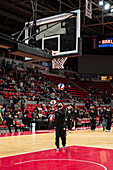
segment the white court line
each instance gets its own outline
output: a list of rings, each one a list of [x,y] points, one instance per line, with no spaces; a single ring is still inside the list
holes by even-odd
[[[82,160],[72,159],[39,159],[37,160],[32,160],[21,162],[15,163],[15,165],[23,164],[33,162],[46,161],[71,161],[78,162],[76,161],[80,162],[83,162],[93,164],[101,167],[105,169],[103,170],[107,170],[107,168],[103,165],[95,162]]]
[[[78,146],[80,145],[73,145],[72,146],[79,147],[85,147],[89,148],[100,149],[109,150],[113,150],[113,148],[105,148],[102,146],[98,147],[100,146],[93,146],[89,145],[91,146],[82,145]],[[70,148],[71,145],[69,146]]]
[[[27,154],[39,152],[44,151],[54,150],[56,148],[52,148],[50,149],[46,149],[33,151],[29,152],[25,152],[17,154],[6,156],[0,157],[1,160],[1,158],[5,158],[9,157],[22,155]]]
[[[50,148],[52,149],[45,149],[33,151],[29,152],[25,152],[17,154],[6,156],[5,156],[2,157],[1,155],[0,160],[1,158],[5,158],[9,157],[22,155],[27,154],[39,152],[44,151],[55,150],[55,148]],[[76,147],[85,147],[92,148],[97,149],[95,148],[100,149],[113,150],[112,148],[96,147],[91,146],[87,146],[81,145],[82,146],[76,145],[69,145],[71,146],[67,146],[66,148],[75,146]]]

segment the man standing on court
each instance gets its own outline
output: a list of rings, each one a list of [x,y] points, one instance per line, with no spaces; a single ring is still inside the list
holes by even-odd
[[[55,117],[56,129],[56,143],[55,143],[57,148],[56,149],[58,152],[59,150],[59,138],[61,137],[63,148],[64,149],[65,149],[66,139],[66,125],[65,118],[66,120],[65,113],[65,109],[63,107],[63,103],[59,103],[58,106],[58,108],[55,113]]]
[[[106,107],[103,108],[102,116],[102,120],[104,121],[102,121],[103,131],[105,130],[107,124],[106,113]]]
[[[95,132],[96,126],[96,119],[97,115],[96,110],[94,106],[91,106],[89,111],[90,123],[91,127],[91,131],[94,130]]]
[[[106,110],[106,116],[107,122],[106,131],[110,132],[111,128],[111,123],[112,113],[110,105]]]
[[[74,121],[75,125],[74,123],[75,130],[77,130],[77,120],[79,116],[79,108],[78,110],[77,105],[74,105],[73,113],[73,117]]]
[[[72,125],[73,117],[73,113],[72,106],[69,106],[66,111],[66,115],[68,126],[69,133],[71,133]]]

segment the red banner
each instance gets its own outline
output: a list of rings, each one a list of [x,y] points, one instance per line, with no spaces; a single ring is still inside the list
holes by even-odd
[[[94,35],[92,37],[92,49],[97,49],[97,37],[98,36]]]

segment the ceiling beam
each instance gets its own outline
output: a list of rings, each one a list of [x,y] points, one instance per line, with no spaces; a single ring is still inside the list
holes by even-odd
[[[32,15],[31,5],[26,4],[28,3],[25,4],[21,2],[18,4],[21,4],[21,8],[23,11],[25,7],[30,10],[31,10],[31,13],[30,11],[31,15]],[[46,3],[45,2],[43,6],[43,3],[42,5],[38,3],[38,7],[39,7],[45,10],[46,9],[48,11],[50,11],[50,8],[48,8]],[[38,17],[42,17],[42,15],[40,15],[39,11],[38,13]],[[48,14],[45,14],[45,12],[42,14],[46,16]],[[30,0],[27,1],[30,2]],[[23,7],[23,5],[24,5],[24,6]],[[46,5],[46,6],[45,7],[45,5]],[[55,11],[55,8],[54,9]]]
[[[93,28],[87,28],[86,26],[87,29],[92,31],[93,32],[98,33],[97,30],[91,29]]]
[[[49,11],[50,11],[50,7],[49,9],[48,7],[44,5],[38,4],[39,7],[43,9],[45,9]]]
[[[17,32],[17,29],[15,28],[11,29],[13,28],[11,27],[7,25],[8,26],[1,24],[0,25],[0,30],[4,31],[7,35],[7,33],[12,33]]]
[[[50,8],[48,8],[45,2],[43,2],[45,3],[41,5],[40,3],[42,2],[39,2],[38,5],[38,7],[40,7],[49,11],[50,11]],[[25,6],[23,7],[27,7],[26,8],[31,10],[31,5],[25,4],[24,4],[21,2],[19,3]],[[25,2],[32,2],[29,0],[27,1]],[[45,5],[46,5],[46,6],[45,7]]]
[[[0,21],[2,24],[3,25],[7,25],[5,24],[10,25],[12,24],[12,28],[13,26],[17,26],[15,27],[19,29],[22,28],[23,28],[23,23],[21,24],[16,21],[12,20],[14,21],[9,21],[7,17],[5,21],[1,16]]]
[[[75,8],[73,9],[77,9],[77,8],[71,0],[68,0],[70,4]],[[79,0],[79,1],[80,1],[81,0]]]
[[[74,11],[75,8],[67,4],[62,1],[61,0],[61,4],[62,4],[68,7],[69,8],[73,9]],[[60,2],[60,0],[56,0],[59,2]]]
[[[27,15],[25,16],[29,15],[29,16],[33,13],[23,8],[17,6],[12,3],[14,2],[10,3],[12,2],[6,2],[5,0],[5,2],[2,0],[0,0],[0,4],[4,7],[5,10],[5,7],[9,7],[8,8],[13,10],[14,11],[15,9],[16,13],[17,13],[23,14],[24,16]],[[12,12],[12,11],[11,10],[11,12]],[[15,13],[15,15],[16,15],[16,14]]]
[[[1,10],[0,11],[0,15],[1,15],[14,20],[21,23],[25,23],[25,22],[24,18],[18,17],[17,16],[13,14],[9,14],[8,12]]]
[[[23,1],[19,0],[14,1],[14,4],[25,4],[26,2],[30,2],[30,0],[23,0],[25,1],[21,0]]]
[[[113,30],[113,28],[106,25],[104,26],[108,28],[112,30]]]
[[[55,11],[56,9],[54,5],[57,5],[51,2],[51,5],[49,0],[49,3],[48,0],[47,0],[43,2],[41,1],[37,1],[39,2],[38,5],[43,5],[41,6],[47,5],[45,6],[49,8],[49,11],[51,9]],[[54,6],[54,7],[53,8],[53,6]]]
[[[99,26],[104,25],[108,25],[113,24],[113,22],[106,22],[104,23],[100,22],[102,23],[92,24],[86,25],[82,25],[82,27],[87,27],[98,26],[101,25]]]

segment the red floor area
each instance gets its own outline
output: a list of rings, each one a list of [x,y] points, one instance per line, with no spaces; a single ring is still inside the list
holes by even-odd
[[[1,137],[15,136],[21,136],[26,135],[30,135],[34,134],[34,132],[31,131],[25,131],[23,132],[16,132],[8,133],[10,132],[5,133],[1,133],[0,136]],[[56,131],[54,130],[37,130],[39,131],[35,131],[35,135],[36,134],[49,133],[53,133]]]
[[[13,156],[8,157],[0,158],[0,170],[7,170],[5,169],[12,170],[112,170],[113,168],[113,150],[107,149],[103,149],[88,147],[70,146],[72,147],[67,147],[65,150],[61,149],[59,150],[61,151],[56,151],[55,149],[43,151],[36,152]]]
[[[19,136],[26,135],[30,135],[34,134],[34,132],[30,131],[25,131],[23,132],[16,132],[8,133],[10,132],[5,133],[1,133],[0,136],[1,137],[14,136]],[[54,133],[55,131],[55,129],[51,129],[49,130],[39,130],[35,131],[35,135],[36,134],[49,133]],[[80,127],[81,128],[77,128],[77,130],[86,130],[91,128],[89,127],[85,127],[84,129]],[[68,130],[68,129],[67,128],[67,130]]]

